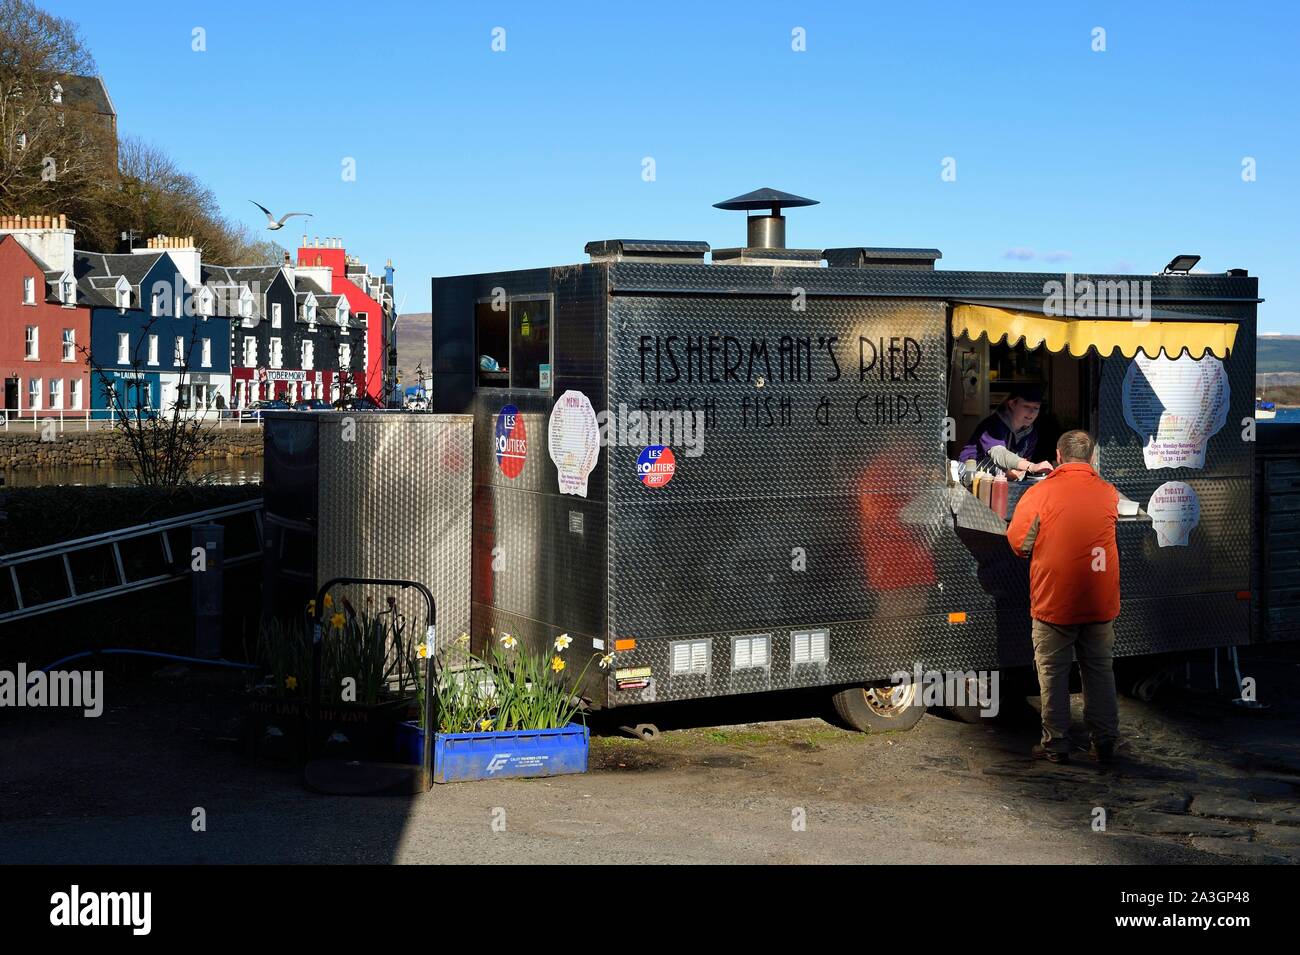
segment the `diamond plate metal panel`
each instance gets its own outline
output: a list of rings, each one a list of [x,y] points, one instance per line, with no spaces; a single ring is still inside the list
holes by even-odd
[[[713,265],[705,269],[686,266],[622,262],[610,266],[610,288],[616,293],[701,293],[735,295],[756,292],[776,292],[787,295],[792,286],[804,287],[810,294],[854,297],[875,296],[942,299],[980,297],[1036,300],[1040,305],[1045,297],[1044,283],[1066,279],[1063,273],[1029,273],[907,270],[897,269],[783,268]],[[1255,302],[1258,295],[1258,279],[1249,276],[1203,275],[1136,276],[1074,274],[1076,283],[1088,278],[1095,281],[1149,279],[1155,307],[1183,306],[1183,302],[1216,306],[1208,311],[1216,313],[1220,302]]]
[[[292,487],[309,505],[314,572],[309,580],[291,581],[311,595],[322,582],[336,575],[414,579],[427,585],[437,601],[439,646],[470,628],[471,417],[460,415],[356,414],[292,412],[267,421],[268,443],[281,440],[277,432],[315,430],[312,443],[318,450],[317,468],[307,483],[268,458],[266,473],[268,522],[276,520],[272,502],[282,498],[278,488]],[[398,595],[398,605],[407,618],[408,634],[420,632],[424,622],[424,601],[410,591]],[[380,605],[389,592],[365,592]]]
[[[619,668],[649,665],[657,675],[651,687],[619,691],[614,675],[607,682],[610,705],[877,679],[916,664],[968,668],[1029,663],[1028,563],[1011,553],[1004,536],[956,528],[945,497],[939,436],[946,409],[944,303],[847,295],[833,270],[731,270],[731,295],[622,294],[630,272],[656,290],[670,268],[618,265],[611,313],[611,408],[702,408],[710,418],[701,457],[677,454],[674,478],[662,488],[646,488],[636,472],[637,447],[610,447],[610,631],[616,636],[637,636],[638,650],[619,654]],[[1181,475],[1201,497],[1202,519],[1189,547],[1158,548],[1150,523],[1125,523],[1118,529],[1124,610],[1117,628],[1118,653],[1135,654],[1245,642],[1249,637],[1248,606],[1235,592],[1249,587],[1250,509],[1249,450],[1238,441],[1211,449],[1204,472]],[[664,674],[671,640],[704,635],[725,665],[732,635],[774,628],[773,668],[759,674],[714,667],[708,676]],[[1127,365],[1119,359],[1104,361],[1101,427],[1103,473],[1122,472],[1125,493],[1144,502],[1170,475],[1123,467],[1141,457],[1136,435],[1115,428],[1115,382]],[[896,274],[867,281],[876,292],[921,287],[936,294],[1040,294],[1043,277],[945,273],[940,283]],[[914,379],[881,381],[876,366],[859,380],[858,336],[875,341],[912,337],[920,346]],[[792,629],[822,625],[831,631],[832,659],[820,672],[774,672]],[[814,362],[761,364],[762,389],[749,359],[753,341],[798,337],[800,326],[810,333]],[[1244,327],[1229,377],[1253,376],[1252,333]],[[893,428],[875,409],[906,388],[908,412]],[[1251,306],[1226,304],[1188,308],[1241,317],[1248,326]],[[854,343],[836,367],[823,348],[826,339]],[[1194,292],[1252,291],[1217,278]],[[807,290],[806,311],[791,314],[790,295],[795,286]],[[757,395],[780,401],[775,423],[754,402]],[[683,355],[682,342],[702,340],[702,359]],[[948,612],[966,612],[967,624],[949,625]],[[676,338],[677,352],[667,358],[667,338]]]
[[[612,415],[615,432],[627,412],[647,408],[705,410],[704,454],[677,453],[673,480],[655,489],[642,484],[637,462],[644,439],[604,448],[586,500],[557,496],[544,433],[552,396],[480,391],[476,397],[474,599],[476,642],[504,629],[539,647],[566,629],[584,651],[631,636],[637,649],[619,652],[616,669],[651,667],[651,686],[619,691],[617,673],[610,673],[595,701],[609,705],[885,680],[897,669],[1009,666],[1030,662],[1027,563],[1010,552],[1004,536],[956,526],[944,482],[941,420],[946,413],[947,301],[960,298],[1041,301],[1051,274],[668,265],[625,262],[550,270],[436,280],[434,299],[450,348],[465,337],[452,326],[469,319],[459,305],[499,282],[512,294],[549,290],[556,299],[555,394],[575,386]],[[1228,427],[1210,443],[1205,470],[1146,473],[1137,438],[1116,414],[1124,359],[1104,361],[1099,408],[1103,474],[1143,504],[1164,480],[1184,480],[1197,490],[1203,515],[1188,547],[1158,548],[1149,522],[1124,523],[1118,528],[1124,610],[1117,624],[1117,652],[1124,656],[1246,642],[1250,607],[1235,592],[1249,587],[1251,450],[1230,442],[1253,386],[1255,279],[1242,276],[1151,276],[1154,307],[1242,319],[1235,353],[1226,363],[1233,392]],[[529,461],[516,479],[502,476],[487,436],[506,401],[520,407],[529,436]],[[671,674],[669,643],[684,638],[708,639],[714,663],[707,674]],[[790,633],[812,627],[829,631],[831,656],[824,664],[790,665]],[[768,666],[731,671],[733,637],[772,633]],[[879,363],[860,376],[859,335],[902,369],[881,378]],[[805,311],[791,308],[794,290],[805,291]],[[689,358],[683,346],[687,338],[702,343]],[[965,612],[965,623],[949,623],[953,611]],[[589,537],[575,541],[575,520]]]

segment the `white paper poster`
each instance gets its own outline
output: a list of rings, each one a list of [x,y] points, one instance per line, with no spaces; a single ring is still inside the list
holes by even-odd
[[[568,390],[558,398],[551,413],[548,428],[549,455],[556,466],[560,493],[586,497],[588,478],[597,463],[600,449],[599,430],[594,410],[589,399],[580,391]]]
[[[1147,469],[1188,467],[1202,468],[1205,462],[1206,442],[1226,423],[1230,394],[1227,375],[1220,360],[1211,355],[1199,360],[1183,355],[1176,360],[1161,356],[1153,359],[1139,353],[1130,363],[1123,382],[1123,405],[1126,423],[1144,439],[1143,454]]]
[[[1172,481],[1163,484],[1153,493],[1147,506],[1147,511],[1152,521],[1160,547],[1175,546],[1187,546],[1191,531],[1199,524],[1199,500],[1193,488],[1184,482]]]

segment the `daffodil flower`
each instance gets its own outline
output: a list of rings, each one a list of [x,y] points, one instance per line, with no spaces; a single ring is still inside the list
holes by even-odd
[[[470,639],[468,634],[462,633],[456,640],[457,645],[463,647],[468,646]]]
[[[557,655],[552,658],[550,666],[553,671],[557,673],[565,669],[566,663]]]
[[[598,665],[602,669],[607,669],[612,664],[614,657],[613,653],[601,655]]]
[[[480,721],[480,731],[492,731],[493,721],[490,719],[485,718]]]
[[[340,612],[335,614],[330,618],[331,626],[335,629],[340,630],[344,629],[346,621],[345,615]]]
[[[510,634],[506,634],[501,637],[500,641],[506,649],[514,649],[518,644],[518,640]]]
[[[572,642],[572,638],[566,633],[556,638],[554,645],[555,649],[561,652],[566,649]]]
[[[323,601],[324,608],[328,610],[332,608],[334,602],[332,596],[327,592]]]
[[[295,676],[290,675],[285,678],[285,685],[287,689],[292,690],[297,689],[298,682]]]
[[[416,651],[419,658],[423,659],[428,657],[429,653],[428,643],[421,643],[416,647]]]
[[[316,602],[314,598],[308,601],[307,608],[307,612],[309,616],[314,617],[316,612]]]

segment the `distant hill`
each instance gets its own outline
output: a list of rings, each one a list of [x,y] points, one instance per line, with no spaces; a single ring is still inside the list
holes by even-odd
[[[398,376],[403,385],[415,383],[417,365],[422,367],[427,377],[430,373],[432,364],[431,323],[431,313],[411,313],[399,315],[396,325],[397,355]]]
[[[1257,374],[1270,373],[1283,373],[1287,372],[1300,374],[1300,336],[1259,336],[1257,340]]]

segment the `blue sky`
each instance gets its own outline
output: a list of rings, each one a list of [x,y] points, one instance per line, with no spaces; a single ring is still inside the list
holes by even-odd
[[[719,200],[766,185],[818,199],[822,205],[789,213],[790,246],[911,245],[941,248],[941,268],[1155,272],[1179,251],[1199,253],[1208,272],[1241,266],[1261,278],[1260,330],[1300,334],[1300,122],[1300,5],[1289,3],[745,3],[317,3],[46,0],[46,9],[79,22],[115,100],[121,132],[157,142],[213,189],[227,213],[257,227],[253,198],[276,211],[311,210],[310,234],[339,236],[375,270],[392,257],[404,312],[428,310],[430,276],[579,262],[587,240],[616,237],[702,239],[719,248],[743,242],[743,216],[710,208]],[[944,157],[956,159],[956,181],[940,179]],[[492,52],[493,28],[505,28],[505,52]],[[192,51],[193,29],[206,30],[206,52]],[[791,50],[794,28],[805,29],[806,52]],[[1256,181],[1242,181],[1243,158],[1255,159]],[[1105,28],[1105,52],[1092,51],[1094,27]],[[641,178],[645,157],[655,160],[654,182]],[[355,182],[341,176],[347,157],[356,161]],[[304,229],[279,232],[294,246]]]

